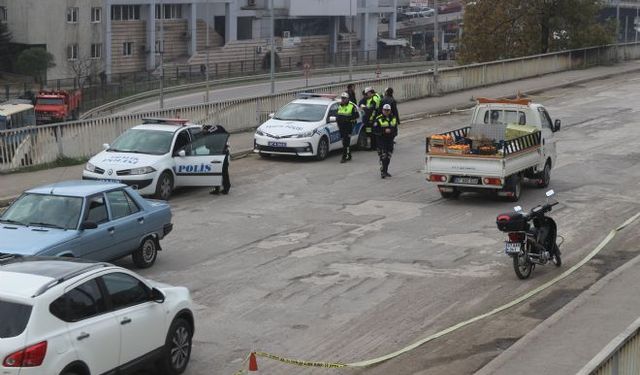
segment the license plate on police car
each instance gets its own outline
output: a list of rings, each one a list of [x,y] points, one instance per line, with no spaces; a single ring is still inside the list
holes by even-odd
[[[286,142],[277,142],[269,141],[268,144],[268,146],[275,147],[285,147],[287,146]]]
[[[516,254],[520,253],[522,245],[521,243],[517,242],[505,242],[505,253],[508,254]]]
[[[478,178],[470,177],[455,177],[453,180],[454,183],[463,184],[474,184],[472,185],[478,184],[479,180]]]
[[[112,183],[121,183],[121,181],[116,179],[100,179],[100,181],[102,181]]]

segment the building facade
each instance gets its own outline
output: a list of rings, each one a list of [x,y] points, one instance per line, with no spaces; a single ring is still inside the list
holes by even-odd
[[[56,66],[48,71],[48,79],[104,74],[108,75],[145,71],[156,71],[161,64],[201,64],[208,50],[212,61],[234,61],[241,57],[239,51],[255,50],[254,54],[264,54],[269,47],[271,20],[270,0],[0,0],[0,22],[7,22],[15,43],[24,48],[35,46],[43,47],[55,57]],[[273,0],[275,39],[279,53],[297,55],[308,45],[329,55],[345,49],[342,34],[354,35],[356,50],[376,52],[378,39],[378,25],[381,14],[395,13],[397,0]],[[389,26],[389,35],[394,38],[395,14]]]

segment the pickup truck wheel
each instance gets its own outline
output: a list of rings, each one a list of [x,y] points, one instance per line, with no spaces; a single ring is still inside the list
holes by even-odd
[[[132,259],[136,267],[141,268],[148,268],[152,266],[155,262],[157,258],[158,252],[158,247],[155,238],[149,236],[144,240],[140,246],[132,255]]]
[[[161,364],[163,375],[176,375],[181,374],[185,371],[189,361],[191,352],[193,331],[189,323],[185,319],[177,318],[171,325],[168,332],[165,344],[166,355]]]
[[[160,175],[157,182],[156,191],[154,197],[158,199],[165,200],[169,200],[172,193],[173,187],[173,177],[170,172],[166,171]]]
[[[458,189],[454,188],[453,187],[453,191],[449,192],[440,191],[442,198],[447,199],[457,199],[460,195],[461,192]]]
[[[550,178],[551,168],[549,163],[547,162],[545,165],[544,170],[540,173],[538,182],[537,186],[540,188],[547,188],[550,182]]]

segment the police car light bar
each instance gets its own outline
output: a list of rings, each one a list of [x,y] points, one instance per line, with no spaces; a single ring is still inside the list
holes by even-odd
[[[143,124],[148,124],[169,125],[178,125],[185,126],[188,122],[190,120],[185,119],[175,118],[176,119],[168,118],[144,118],[143,120]]]
[[[338,97],[339,96],[335,94],[331,94],[315,93],[306,92],[304,93],[299,93],[298,92],[297,97],[302,99],[315,98],[325,98],[334,99]]]

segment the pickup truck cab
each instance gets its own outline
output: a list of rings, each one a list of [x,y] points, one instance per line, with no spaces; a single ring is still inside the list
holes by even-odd
[[[470,191],[488,190],[513,201],[518,201],[524,181],[529,180],[542,188],[549,185],[552,169],[556,162],[556,146],[553,134],[560,129],[560,119],[553,122],[545,107],[525,99],[501,100],[480,98],[473,111],[470,126],[427,137],[426,168],[427,180],[436,184],[443,198],[457,198],[461,192]]]

